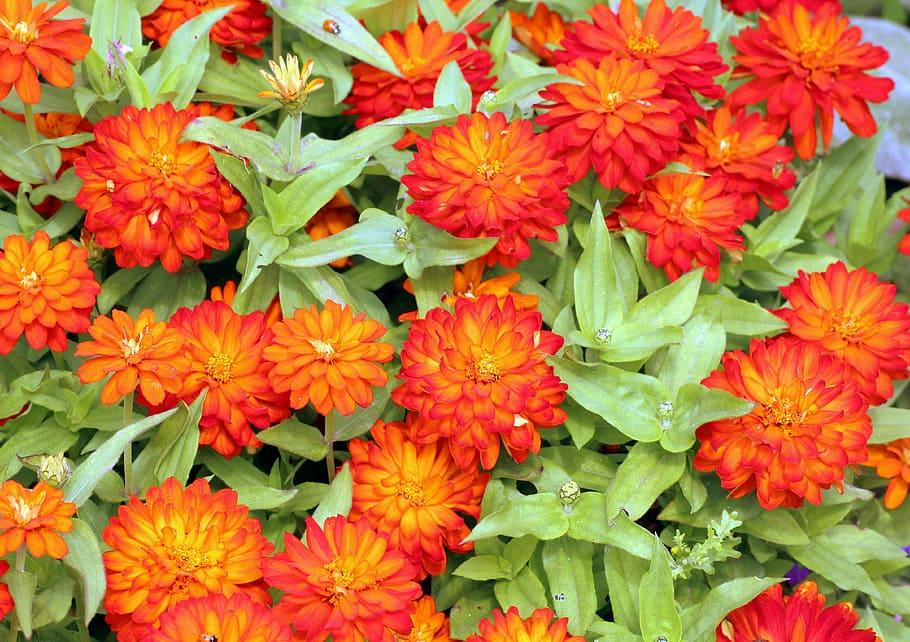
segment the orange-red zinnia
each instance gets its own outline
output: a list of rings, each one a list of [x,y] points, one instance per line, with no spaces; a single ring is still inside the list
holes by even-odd
[[[425,595],[416,602],[415,611],[411,616],[412,626],[409,635],[396,635],[395,642],[451,642],[449,621],[445,614],[437,611],[435,601],[432,596]]]
[[[62,559],[68,552],[68,546],[59,533],[68,533],[72,528],[72,517],[76,511],[75,504],[63,501],[64,496],[62,491],[40,480],[33,489],[26,488],[14,480],[5,480],[0,487],[0,557],[16,551],[22,546],[26,546],[29,554],[34,557],[49,556],[56,559]]]
[[[555,619],[555,613],[548,608],[537,609],[527,618],[522,618],[517,607],[511,606],[505,614],[499,609],[494,610],[492,620],[488,618],[481,620],[478,626],[479,632],[467,638],[467,642],[584,642],[585,638],[578,636],[571,636],[568,631],[568,618]]]
[[[342,190],[339,190],[327,205],[323,206],[306,224],[305,230],[314,241],[323,239],[338,233],[354,225],[357,219],[358,213]],[[352,263],[350,257],[342,257],[329,264],[333,267],[340,269],[348,266]]]
[[[515,11],[509,11],[512,28],[515,38],[547,64],[552,64],[554,56],[553,49],[563,39],[566,29],[566,25],[562,17],[558,12],[550,10],[545,3],[541,2],[535,8],[531,16]]]
[[[0,582],[0,620],[2,620],[7,614],[13,610],[14,606],[14,602],[6,583]],[[8,562],[0,560],[0,576],[4,575],[9,571],[10,567]],[[439,640],[435,638],[428,638],[433,642],[450,642],[447,637],[443,640]]]
[[[780,0],[722,0],[722,4],[729,10],[740,15],[751,12],[760,11],[764,13],[771,13],[779,9],[782,4]],[[794,0],[811,11],[815,11],[825,4],[830,4],[840,6],[840,0]]]
[[[896,509],[905,501],[910,487],[910,438],[903,438],[884,444],[872,444],[868,445],[869,457],[865,465],[875,468],[878,476],[889,481],[884,497],[884,506],[889,509]]]

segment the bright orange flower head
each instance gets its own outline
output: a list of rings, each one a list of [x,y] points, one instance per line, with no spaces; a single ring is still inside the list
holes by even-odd
[[[206,11],[233,4],[234,8],[212,27],[209,37],[211,41],[223,47],[222,56],[230,62],[235,62],[239,53],[256,59],[262,58],[264,51],[257,44],[271,33],[272,20],[267,14],[267,5],[257,0],[165,0],[153,12],[142,19],[142,31],[145,36],[155,42],[161,47],[165,47],[176,30],[186,22]]]
[[[231,596],[215,593],[179,602],[160,617],[160,628],[149,627],[139,638],[141,642],[292,642],[293,634],[290,628],[278,621],[268,607],[253,601],[244,592],[236,592]]]
[[[782,3],[778,0],[722,0],[722,4],[729,10],[740,15],[747,13],[759,11],[763,13],[771,13],[779,9]],[[836,5],[839,9],[840,5],[839,0],[794,0],[798,3],[804,6],[811,11],[816,11],[825,4]]]
[[[539,429],[561,425],[567,416],[558,406],[564,399],[566,387],[545,361],[546,356],[555,353],[563,342],[559,336],[541,329],[542,319],[537,311],[519,311],[510,297],[500,302],[495,296],[485,295],[476,300],[463,299],[456,302],[454,314],[442,308],[433,308],[425,318],[413,322],[401,353],[402,368],[397,376],[403,383],[392,392],[393,400],[436,426],[435,439],[448,438],[450,451],[461,468],[475,467],[478,454],[484,469],[492,468],[498,458],[501,440],[512,457],[519,462],[540,449]]]
[[[353,503],[349,518],[353,521],[363,518],[378,531],[389,534],[390,544],[400,549],[420,567],[422,575],[439,575],[446,569],[446,548],[463,554],[473,548],[471,543],[460,543],[471,532],[461,515],[479,518],[481,501],[489,476],[474,469],[463,470],[454,461],[446,445],[441,442],[425,444],[415,443],[414,416],[409,414],[407,425],[378,421],[371,429],[372,441],[354,440],[349,442],[351,471],[353,478]]]
[[[850,603],[842,603],[826,607],[826,597],[819,594],[817,585],[810,580],[799,584],[791,596],[783,596],[781,584],[774,585],[745,605],[731,612],[716,628],[716,642],[752,642],[757,639],[772,642],[882,642],[872,629],[854,629],[860,618]]]
[[[740,498],[756,489],[759,503],[768,511],[778,507],[797,508],[805,501],[817,506],[822,500],[821,491],[830,487],[842,488],[845,467],[865,462],[868,455],[865,447],[872,430],[866,403],[841,363],[814,344],[787,336],[768,341],[752,340],[748,356],[741,351],[727,352],[722,359],[723,371],[714,371],[702,382],[705,386],[723,390],[755,404],[751,412],[741,417],[711,422],[700,427],[696,433],[701,445],[694,462],[697,471],[716,471],[724,488],[730,490],[730,497]]]
[[[6,615],[12,611],[14,607],[14,601],[9,591],[7,584],[0,582],[0,620],[4,619]],[[0,576],[4,575],[9,571],[10,567],[8,562],[0,560]],[[439,640],[435,638],[427,638],[433,642],[450,642],[447,637],[445,640]]]
[[[696,266],[706,266],[705,278],[712,282],[718,279],[722,248],[737,253],[745,249],[742,237],[736,232],[746,219],[746,212],[739,192],[732,188],[722,175],[706,176],[690,173],[671,173],[657,176],[645,182],[641,193],[631,196],[615,213],[627,226],[645,233],[647,237],[647,255],[650,262],[664,270],[672,282]],[[695,167],[699,164],[683,156],[682,162]]]
[[[148,266],[159,259],[166,270],[177,273],[186,257],[197,261],[210,257],[213,250],[226,250],[229,246],[229,231],[243,226],[248,218],[243,199],[218,172],[207,145],[181,139],[185,126],[199,114],[194,107],[177,111],[168,103],[161,103],[150,109],[125,108],[119,116],[108,116],[95,125],[95,141],[87,146],[84,157],[75,161],[76,172],[84,184],[75,198],[76,205],[87,210],[85,225],[103,247],[114,248],[116,263],[122,267]]]
[[[112,374],[101,393],[101,401],[106,404],[113,404],[139,387],[143,397],[153,405],[158,405],[164,400],[165,394],[178,392],[190,367],[183,353],[185,339],[176,329],[170,328],[163,322],[156,321],[152,309],[142,311],[135,321],[123,311],[113,309],[111,317],[97,316],[88,331],[94,340],[79,342],[75,355],[91,357],[77,369],[77,374],[82,384],[99,381]]]
[[[366,407],[373,401],[372,387],[385,385],[388,378],[386,372],[379,364],[391,361],[394,355],[393,345],[376,341],[386,332],[385,326],[361,313],[355,316],[349,306],[327,300],[321,312],[313,305],[308,310],[297,309],[292,317],[273,326],[274,337],[263,353],[265,359],[275,363],[269,374],[269,379],[276,392],[290,391],[291,407],[302,408],[310,402],[320,415],[326,415],[334,409],[343,415],[351,415],[357,406]]]
[[[433,95],[440,72],[449,62],[456,61],[465,79],[472,88],[475,106],[481,94],[492,87],[496,77],[487,77],[494,65],[488,51],[467,47],[465,34],[444,32],[438,22],[431,22],[423,28],[417,23],[410,23],[403,33],[396,31],[387,32],[378,39],[403,75],[398,77],[365,63],[356,63],[352,69],[354,80],[352,91],[345,101],[351,107],[343,113],[357,115],[356,126],[361,128],[383,119],[397,116],[407,109],[421,109],[433,106]],[[395,146],[402,148],[414,143],[414,137],[407,135]]]
[[[322,642],[331,635],[334,642],[394,642],[396,635],[406,635],[412,628],[411,615],[422,590],[415,580],[418,570],[401,551],[393,547],[385,535],[373,530],[364,519],[353,524],[344,515],[327,518],[322,528],[311,517],[306,520],[305,542],[285,532],[285,551],[263,562],[264,575],[269,585],[285,593],[273,610],[278,618],[293,625],[310,642]]]
[[[36,231],[31,244],[24,236],[13,234],[5,237],[0,255],[0,354],[9,354],[23,333],[30,347],[37,350],[46,347],[58,353],[67,350],[67,332],[82,333],[89,327],[89,316],[101,289],[88,263],[85,249],[66,239],[52,246],[46,231]]]
[[[522,618],[517,607],[512,605],[504,615],[500,609],[495,609],[493,613],[493,619],[485,618],[478,625],[479,633],[469,637],[466,642],[584,642],[584,638],[579,636],[571,636],[568,632],[568,618],[554,619],[555,615],[552,610],[545,608],[537,609],[526,619]]]
[[[213,286],[210,291],[209,298],[212,301],[216,301],[223,302],[232,307],[237,294],[237,283],[234,281],[228,281],[222,286]],[[266,320],[266,327],[270,327],[282,319],[282,313],[279,299],[277,295],[264,312]]]
[[[0,487],[0,556],[4,556],[19,549],[24,543],[32,557],[50,556],[55,559],[61,559],[68,554],[68,546],[59,533],[68,533],[72,528],[72,517],[76,511],[75,504],[63,501],[62,491],[40,480],[33,489],[25,488],[14,480],[5,480]]]
[[[401,178],[414,202],[407,208],[409,212],[460,238],[499,236],[499,241],[486,256],[487,265],[499,263],[511,268],[531,255],[529,240],[533,238],[554,242],[558,236],[556,227],[565,223],[569,201],[564,191],[570,181],[545,134],[534,134],[531,121],[517,120],[509,123],[503,113],[496,112],[490,116],[479,113],[460,116],[453,127],[437,127],[428,140],[417,140],[418,149],[408,168],[412,173]]]
[[[731,189],[740,193],[743,206],[748,208],[747,221],[759,213],[759,198],[772,210],[782,210],[788,206],[789,200],[784,192],[794,186],[797,177],[788,165],[794,156],[793,148],[779,144],[779,132],[756,112],[748,113],[742,108],[734,114],[728,107],[723,106],[708,112],[704,119],[696,120],[693,137],[682,139],[681,146],[686,152],[700,158],[705,169],[712,174],[720,174],[726,178]]]
[[[182,308],[175,313],[169,324],[184,336],[184,353],[189,360],[190,368],[178,396],[189,403],[202,391],[206,392],[200,423],[200,444],[208,445],[227,458],[235,457],[245,446],[257,447],[262,444],[254,435],[253,428],[263,429],[290,416],[287,394],[273,391],[267,378],[274,364],[263,358],[263,351],[271,340],[271,333],[266,326],[265,314],[259,311],[239,316],[226,303],[206,301],[192,309]]]
[[[714,78],[728,69],[718,52],[717,44],[709,41],[710,33],[702,27],[701,18],[681,7],[670,10],[664,0],[650,0],[643,21],[633,0],[621,0],[618,12],[613,12],[607,4],[599,4],[588,10],[593,19],[593,24],[583,20],[572,24],[561,44],[565,51],[559,50],[555,53],[556,62],[565,63],[583,58],[597,64],[604,56],[642,61],[645,67],[658,73],[664,83],[663,96],[677,100],[688,117],[694,117],[703,111],[693,95],[693,91],[711,99],[723,99],[724,88],[714,82]]]
[[[86,22],[81,18],[76,19],[54,20],[56,16],[67,8],[69,2],[62,0],[49,8],[44,1],[33,7],[31,0],[0,0],[0,100],[6,97],[14,86],[19,97],[25,104],[37,104],[41,97],[41,87],[38,80],[39,73],[53,86],[65,88],[72,86],[75,78],[71,65],[85,57],[91,47],[91,37],[81,32]]]
[[[352,205],[342,190],[339,190],[329,203],[321,208],[306,224],[305,230],[314,241],[323,239],[338,233],[354,225],[357,219],[358,212]],[[332,267],[340,269],[348,266],[352,263],[349,257],[343,257],[330,263]]]
[[[904,438],[885,444],[868,444],[869,458],[865,464],[875,468],[878,476],[890,481],[884,497],[884,506],[889,509],[896,509],[905,501],[910,487],[910,439]]]
[[[678,101],[663,96],[664,83],[656,71],[646,68],[642,61],[620,60],[605,56],[596,66],[583,58],[566,65],[557,65],[557,71],[581,81],[581,85],[558,83],[548,86],[540,96],[550,102],[540,106],[547,111],[538,117],[537,122],[547,127],[551,146],[565,161],[569,175],[573,181],[579,180],[593,168],[601,183],[609,189],[619,188],[629,193],[637,193],[646,176],[663,168],[679,148],[680,126],[684,116]]]
[[[416,611],[411,615],[412,627],[410,632],[407,636],[395,635],[394,642],[451,642],[449,621],[445,614],[437,611],[433,596],[425,595],[416,602]]]
[[[230,597],[238,593],[245,593],[257,603],[268,605],[271,600],[262,580],[262,558],[271,553],[273,547],[261,534],[260,522],[250,517],[246,506],[238,505],[236,491],[223,489],[213,494],[206,479],[198,479],[185,489],[175,478],[169,478],[159,487],[149,488],[145,503],[135,496],[113,516],[101,536],[111,549],[103,554],[107,583],[104,605],[109,625],[123,636],[140,632],[148,625],[157,627],[161,616],[173,605],[188,599],[214,594]]]
[[[566,25],[561,15],[557,11],[552,11],[543,3],[539,3],[531,16],[515,11],[509,11],[513,34],[518,41],[547,64],[553,64],[553,46],[558,45],[563,38],[566,30]]]
[[[847,366],[847,374],[851,376],[872,405],[881,404],[892,396],[891,380],[907,378],[910,364],[910,310],[906,304],[894,302],[897,289],[895,285],[879,281],[877,275],[863,268],[848,271],[843,263],[837,261],[823,272],[807,273],[800,271],[793,283],[780,289],[791,307],[779,309],[774,312],[789,324],[791,333],[805,341],[817,343],[825,350],[834,354]]]
[[[817,144],[816,121],[820,124],[823,147],[827,151],[832,135],[835,110],[855,135],[872,136],[878,128],[866,102],[884,102],[894,85],[891,79],[871,76],[866,72],[884,65],[889,53],[884,48],[860,42],[862,31],[841,14],[836,4],[824,4],[813,14],[803,5],[784,0],[772,15],[762,16],[758,28],[749,28],[730,39],[738,51],[733,77],[749,79],[728,96],[733,108],[765,102],[768,120],[783,134],[789,124],[798,157],[808,160],[815,156]]]

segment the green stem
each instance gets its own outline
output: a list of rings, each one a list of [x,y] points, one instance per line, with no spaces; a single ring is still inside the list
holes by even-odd
[[[77,624],[80,635],[80,642],[91,642],[88,630],[85,621],[85,604],[83,598],[76,596],[77,612]]]
[[[272,32],[272,59],[278,62],[278,61],[282,54],[282,19],[276,14],[273,15]]]
[[[325,441],[327,449],[326,456],[326,463],[329,484],[333,481],[335,474],[335,458],[333,449],[335,421],[333,411],[325,416]]]
[[[32,106],[28,103],[24,103],[24,116],[29,142],[33,146],[39,143],[35,117]],[[45,179],[46,184],[51,184],[55,182],[55,178],[46,163],[40,149],[37,148],[32,150],[35,159]]]
[[[133,471],[132,466],[133,462],[132,453],[132,442],[128,442],[124,450],[123,459],[125,489],[128,498],[136,493],[133,484]],[[130,392],[124,399],[123,412],[123,427],[128,426],[132,421],[134,393]]]
[[[289,118],[291,119],[290,148],[288,172],[295,175],[298,170],[302,121],[302,113],[298,112],[289,114]]]
[[[8,639],[8,642],[18,642],[18,633],[19,631],[18,620],[14,612],[11,618],[10,627],[10,631]]]
[[[26,547],[24,543],[16,550],[15,567],[15,573],[21,573],[25,571],[26,553]],[[8,640],[10,642],[18,642],[19,623],[15,613],[13,612],[10,624],[10,632]]]

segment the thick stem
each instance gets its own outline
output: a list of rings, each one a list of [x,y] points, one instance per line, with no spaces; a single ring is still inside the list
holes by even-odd
[[[29,142],[33,146],[39,143],[35,117],[32,106],[28,103],[24,103],[24,116]],[[36,148],[32,150],[33,155],[44,177],[47,184],[51,184],[55,181],[54,176],[47,165],[40,150]]]
[[[300,150],[301,131],[302,123],[302,113],[292,113],[288,116],[291,120],[291,124],[290,145],[291,143],[288,171],[292,174],[296,174],[298,170]]]
[[[24,542],[16,551],[15,566],[15,573],[21,573],[25,571],[26,553],[27,551]],[[15,612],[13,612],[10,624],[10,630],[8,642],[17,642],[18,639],[19,625]]]
[[[272,59],[277,63],[282,54],[282,19],[276,14],[274,14],[272,24]]]
[[[326,461],[328,480],[330,484],[333,480],[335,475],[335,458],[333,449],[335,421],[333,412],[329,412],[325,417],[325,441],[327,449],[326,456]]]
[[[133,471],[132,466],[133,462],[132,455],[132,442],[128,442],[124,450],[123,458],[124,476],[124,481],[127,498],[135,494],[135,489],[133,485]],[[130,392],[124,399],[123,412],[123,427],[128,426],[132,421],[134,393]]]

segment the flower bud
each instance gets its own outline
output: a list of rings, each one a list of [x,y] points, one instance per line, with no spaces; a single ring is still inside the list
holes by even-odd
[[[63,452],[56,455],[45,455],[40,458],[37,471],[39,479],[57,488],[61,488],[70,478],[72,474],[72,470],[69,461],[65,458]]]
[[[568,481],[561,486],[558,493],[558,497],[564,506],[568,506],[574,504],[579,499],[581,492],[579,485],[573,481]]]

